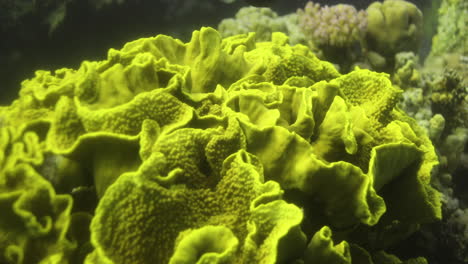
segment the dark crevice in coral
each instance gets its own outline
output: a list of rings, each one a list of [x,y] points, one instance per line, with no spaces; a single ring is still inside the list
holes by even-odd
[[[47,134],[50,128],[50,122],[39,120],[40,121],[30,122],[25,130],[26,131],[31,131],[35,133],[38,137],[40,142],[41,141],[45,141]]]
[[[460,201],[462,205],[464,208],[468,207],[468,194],[467,190],[468,184],[468,164],[463,164],[462,166],[458,166],[456,170],[454,171],[453,175],[454,193],[454,197],[457,197]],[[466,147],[465,145],[465,149],[468,150],[468,141]]]
[[[71,192],[71,194],[73,198],[73,207],[72,212],[87,212],[91,214],[93,214],[96,207],[99,201],[99,199],[97,196],[96,190],[94,186],[81,186],[74,188]]]

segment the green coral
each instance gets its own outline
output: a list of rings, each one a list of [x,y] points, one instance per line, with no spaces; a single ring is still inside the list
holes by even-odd
[[[223,37],[228,37],[240,34],[245,34],[251,32],[256,32],[256,41],[270,41],[273,32],[282,32],[286,34],[290,37],[290,44],[305,43],[305,37],[299,28],[298,23],[298,16],[295,14],[291,14],[280,16],[270,8],[264,7],[259,7],[249,6],[247,7],[243,7],[239,9],[234,18],[223,19],[218,26],[218,30]]]
[[[332,237],[332,232],[330,228],[325,226],[320,230],[314,234],[308,246],[304,259],[306,263],[335,263],[339,264],[344,263],[351,263],[351,254],[349,244],[345,241],[343,241],[339,244],[335,246]]]
[[[468,3],[465,1],[461,1],[443,0],[438,12],[438,22],[437,33],[433,38],[431,52],[431,56],[439,56],[445,53],[456,53],[464,55],[468,55],[467,47],[468,45],[468,20],[466,13],[468,10]]]
[[[402,0],[386,0],[383,2],[375,2],[368,6],[367,10],[368,18],[368,24],[365,38],[365,42],[368,50],[376,52],[386,58],[391,58],[397,53],[403,51],[417,51],[419,47],[422,36],[422,12],[412,3]]]
[[[432,143],[414,121],[395,107],[401,92],[391,84],[388,75],[359,69],[341,76],[330,63],[321,61],[304,45],[289,46],[287,35],[275,32],[269,42],[255,43],[254,33],[223,38],[211,27],[194,32],[188,44],[164,35],[129,42],[120,50],[110,50],[106,61],[84,62],[78,70],[62,69],[55,72],[38,71],[35,78],[23,82],[19,98],[9,106],[0,108],[0,164],[0,204],[7,217],[0,219],[0,251],[5,263],[65,263],[73,260],[88,263],[306,263],[310,261],[326,263],[393,263],[399,263],[395,257],[389,262],[374,249],[386,249],[398,243],[421,225],[441,218],[439,195],[430,185],[432,169],[438,164]],[[79,225],[90,225],[90,233],[79,231],[85,228]]]
[[[444,135],[448,134],[451,131],[459,127],[468,127],[468,86],[466,86],[467,82],[455,71],[449,69],[444,71],[444,73],[440,75],[433,75],[431,79],[427,80],[427,85],[431,90],[430,99],[432,103],[431,107],[434,114],[442,114],[446,120],[446,127]]]
[[[412,52],[400,52],[395,55],[395,70],[392,77],[392,82],[396,85],[403,89],[414,88],[422,86],[422,80],[420,71],[418,68],[418,64],[419,58]]]
[[[37,135],[31,132],[25,133],[23,137],[15,139],[7,128],[0,128],[0,145],[3,155],[0,156],[0,206],[2,213],[0,220],[0,263],[37,263],[42,260],[51,263],[60,263],[66,259],[68,253],[74,249],[75,245],[65,238],[69,227],[72,202],[71,196],[66,194],[56,194],[51,184],[35,171],[34,166],[43,162],[41,147]]]
[[[296,236],[297,246],[299,250],[305,241],[298,226],[303,218],[299,208],[280,200],[281,192],[279,185],[274,182],[261,183],[263,178],[259,162],[252,156],[244,152],[237,152],[226,158],[221,169],[219,183],[211,188],[205,184],[210,181],[178,186],[169,183],[190,180],[196,181],[197,177],[211,178],[216,176],[199,172],[204,165],[198,153],[186,152],[186,147],[193,145],[194,152],[199,149],[197,145],[213,145],[208,131],[183,129],[160,140],[175,140],[180,143],[179,147],[180,163],[186,162],[183,168],[172,169],[170,157],[156,151],[140,168],[137,174],[122,175],[101,200],[97,213],[91,225],[92,236],[99,258],[109,259],[116,263],[148,263],[154,261],[162,263],[195,263],[189,259],[204,263],[215,258],[212,254],[221,251],[228,251],[227,256],[222,256],[229,262],[252,263],[273,263],[278,259],[291,254],[291,250],[278,248],[281,240]],[[225,227],[216,233],[211,229],[220,226]],[[204,240],[196,242],[198,236],[203,236]],[[218,236],[218,232],[228,232],[222,236]],[[130,225],[120,225],[126,221]]]
[[[218,27],[219,31],[223,37],[227,37],[252,32],[256,32],[256,37],[258,41],[267,41],[271,39],[271,32],[286,32],[287,29],[284,23],[278,19],[278,14],[269,8],[261,8],[250,6],[246,7],[243,7],[239,9],[234,18],[225,19],[221,21]]]

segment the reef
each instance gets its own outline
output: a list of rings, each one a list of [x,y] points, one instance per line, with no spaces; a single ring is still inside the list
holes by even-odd
[[[305,45],[288,45],[288,36],[274,32],[270,42],[256,42],[254,33],[223,38],[213,28],[201,28],[188,43],[163,35],[129,42],[120,50],[110,49],[106,61],[84,61],[79,69],[59,69],[54,72],[36,71],[36,77],[23,82],[19,98],[9,106],[0,107],[0,164],[0,204],[5,215],[0,220],[0,262],[7,263],[368,263],[427,263],[422,256],[412,256],[406,261],[400,261],[390,250],[424,225],[442,218],[440,195],[431,185],[431,176],[438,163],[435,150],[430,140],[416,122],[396,107],[401,90],[393,86],[387,74],[358,69],[342,76],[330,63],[319,60]]]
[[[282,15],[269,8],[242,7],[234,17],[223,20],[216,30],[207,26],[192,32],[191,38],[177,39],[183,31],[134,40],[117,49],[110,49],[105,60],[83,61],[79,67],[36,71],[35,76],[23,81],[17,99],[0,108],[0,263],[107,263],[257,263],[390,264],[403,263],[460,264],[468,262],[468,178],[468,71],[466,1],[440,0],[438,25],[428,57],[419,51],[427,16],[413,4],[402,0],[387,0],[373,3],[361,10],[346,4],[328,6],[310,2],[296,12]],[[6,1],[0,2],[11,13],[0,12],[2,27],[11,27],[37,9],[51,35],[62,23],[72,0],[61,3],[50,1],[33,3]],[[179,1],[162,0],[172,16],[182,18],[195,9],[212,10],[215,2]],[[85,4],[96,10],[129,6],[125,0],[104,0]]]

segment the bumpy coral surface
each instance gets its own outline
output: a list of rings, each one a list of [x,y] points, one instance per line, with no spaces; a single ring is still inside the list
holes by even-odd
[[[457,127],[468,127],[468,88],[467,86],[468,82],[463,83],[463,79],[454,71],[446,70],[442,76],[435,76],[433,80],[428,82],[432,89],[431,99],[433,112],[441,114],[446,117],[448,129],[453,129]]]
[[[215,29],[203,28],[194,32],[188,44],[164,35],[129,42],[120,50],[111,49],[105,61],[84,61],[79,69],[61,69],[54,72],[38,71],[35,78],[23,82],[19,98],[10,105],[0,108],[0,263],[295,263],[426,263],[423,257],[404,262],[384,251],[404,239],[421,225],[441,218],[439,193],[430,186],[432,169],[438,162],[431,142],[414,121],[395,107],[401,91],[393,87],[387,75],[359,69],[341,76],[330,63],[321,61],[303,45],[289,46],[287,37],[280,33],[273,34],[272,41],[256,43],[254,34],[239,35],[223,39]]]
[[[270,40],[272,32],[286,32],[287,29],[285,24],[278,19],[278,14],[269,8],[259,8],[251,6],[240,8],[235,17],[223,20],[219,25],[219,30],[223,37],[225,37],[252,32],[256,32],[257,40],[260,41],[266,41]]]
[[[320,4],[309,1],[304,8],[298,10],[299,24],[301,28],[309,39],[311,39],[318,45],[326,45],[340,47],[349,46],[358,41],[363,37],[367,26],[367,15],[365,11],[357,11],[354,6],[346,4],[340,4],[332,6],[321,6]]]
[[[248,6],[249,7],[243,7],[239,9],[234,18],[223,19],[218,26],[219,31],[223,37],[227,37],[240,34],[245,34],[251,32],[256,32],[256,41],[270,41],[272,32],[282,32],[288,35],[290,44],[304,43],[306,42],[304,34],[301,31],[298,25],[298,16],[294,13],[282,16],[279,16],[276,12],[269,8]]]

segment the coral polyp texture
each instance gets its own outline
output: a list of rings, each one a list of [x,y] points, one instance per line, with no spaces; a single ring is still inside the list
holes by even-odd
[[[324,263],[352,263],[367,264],[390,263],[427,263],[423,257],[406,256],[409,260],[401,261],[390,250],[422,225],[441,218],[439,193],[430,185],[432,171],[438,163],[432,143],[416,122],[395,106],[402,91],[392,86],[387,74],[357,69],[345,75],[339,74],[331,64],[320,60],[304,45],[289,46],[286,34],[273,33],[269,42],[256,42],[254,33],[223,38],[212,27],[195,31],[188,43],[163,35],[129,42],[120,50],[111,49],[105,61],[84,61],[79,69],[61,69],[54,72],[37,71],[34,78],[24,81],[18,99],[0,109],[0,263]]]
[[[344,47],[349,46],[362,39],[365,33],[367,26],[367,14],[364,10],[357,11],[354,6],[346,4],[341,4],[330,6],[321,6],[320,4],[309,1],[303,9],[298,9],[299,25],[305,35],[317,45],[321,46],[322,45],[340,47]]]

